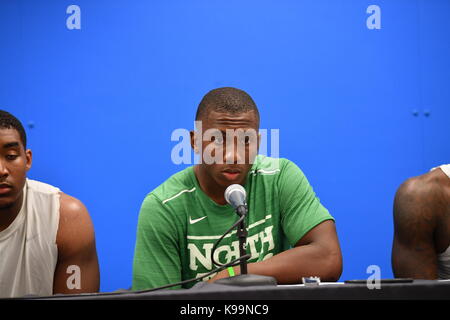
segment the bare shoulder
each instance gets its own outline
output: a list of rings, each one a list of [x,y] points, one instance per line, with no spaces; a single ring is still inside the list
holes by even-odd
[[[78,216],[83,215],[87,213],[87,209],[86,208],[82,202],[76,198],[69,195],[61,192],[60,195],[60,212],[68,218],[75,218]]]
[[[59,226],[57,236],[57,243],[58,247],[62,253],[68,252],[87,245],[95,239],[93,225],[87,209],[81,201],[71,196],[64,193],[60,193],[60,213]]]
[[[92,223],[87,209],[83,203],[79,200],[71,196],[64,193],[60,193],[60,228],[67,229],[75,230],[81,228],[88,228],[92,227]],[[76,231],[81,231],[80,229]]]
[[[410,202],[412,203],[417,202],[429,205],[432,205],[442,200],[443,193],[450,187],[450,179],[440,170],[435,170],[419,176],[407,179],[398,189],[396,195],[396,200],[400,200],[404,202]]]
[[[399,188],[397,193],[403,196],[416,196],[428,193],[432,190],[436,183],[440,182],[439,181],[436,176],[437,176],[435,170],[415,177],[411,177],[401,184]]]
[[[441,213],[440,207],[443,199],[442,184],[446,182],[442,178],[442,172],[435,170],[416,177],[409,178],[401,184],[396,193],[394,203],[394,218],[397,229],[403,227],[411,231],[415,230],[414,226],[419,227],[423,230],[427,230],[432,231],[440,217]]]

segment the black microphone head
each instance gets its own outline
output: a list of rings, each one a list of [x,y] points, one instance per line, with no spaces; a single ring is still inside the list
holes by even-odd
[[[229,186],[226,188],[224,195],[226,202],[236,209],[240,206],[245,206],[246,204],[246,192],[243,186],[242,186],[238,184],[233,184]]]

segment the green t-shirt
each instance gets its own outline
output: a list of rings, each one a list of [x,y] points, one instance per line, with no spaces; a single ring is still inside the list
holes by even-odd
[[[216,268],[211,261],[211,251],[215,242],[239,219],[231,205],[218,205],[203,192],[200,187],[192,166],[174,175],[146,196],[141,207],[138,224],[133,269],[133,290],[143,290],[198,277],[207,273]],[[307,232],[320,223],[333,218],[320,202],[302,171],[292,162],[286,159],[277,159],[258,155],[248,175],[245,187],[247,194],[248,214],[244,222],[248,230],[247,251],[251,256],[249,263],[265,260],[295,245]],[[217,262],[225,264],[239,257],[239,242],[235,231],[223,239],[216,250],[214,258]],[[192,287],[196,282],[192,282],[184,287]]]

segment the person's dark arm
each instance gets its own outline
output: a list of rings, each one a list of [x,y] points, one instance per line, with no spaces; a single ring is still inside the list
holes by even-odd
[[[78,200],[61,192],[60,197],[60,213],[59,226],[56,240],[58,248],[58,261],[55,269],[53,290],[54,294],[59,293],[72,294],[81,293],[98,292],[100,280],[98,260],[96,250],[94,228],[86,207]]]
[[[437,257],[434,239],[434,233],[436,226],[436,214],[433,209],[433,187],[428,184],[424,183],[418,178],[413,178],[408,180],[400,186],[396,194],[394,202],[394,236],[392,252],[392,265],[394,276],[398,278],[433,279],[437,279]]]

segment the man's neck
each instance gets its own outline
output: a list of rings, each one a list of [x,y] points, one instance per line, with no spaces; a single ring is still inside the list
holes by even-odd
[[[0,208],[0,232],[3,231],[9,227],[16,218],[20,211],[22,207],[23,197],[23,192],[22,192],[18,199],[12,204],[9,206],[2,208]]]
[[[201,170],[200,166],[196,165],[194,168],[194,173],[203,192],[210,198],[215,202],[220,205],[225,205],[227,203],[224,197],[225,188],[219,186],[213,182],[211,184],[211,179],[208,179],[207,174]]]

